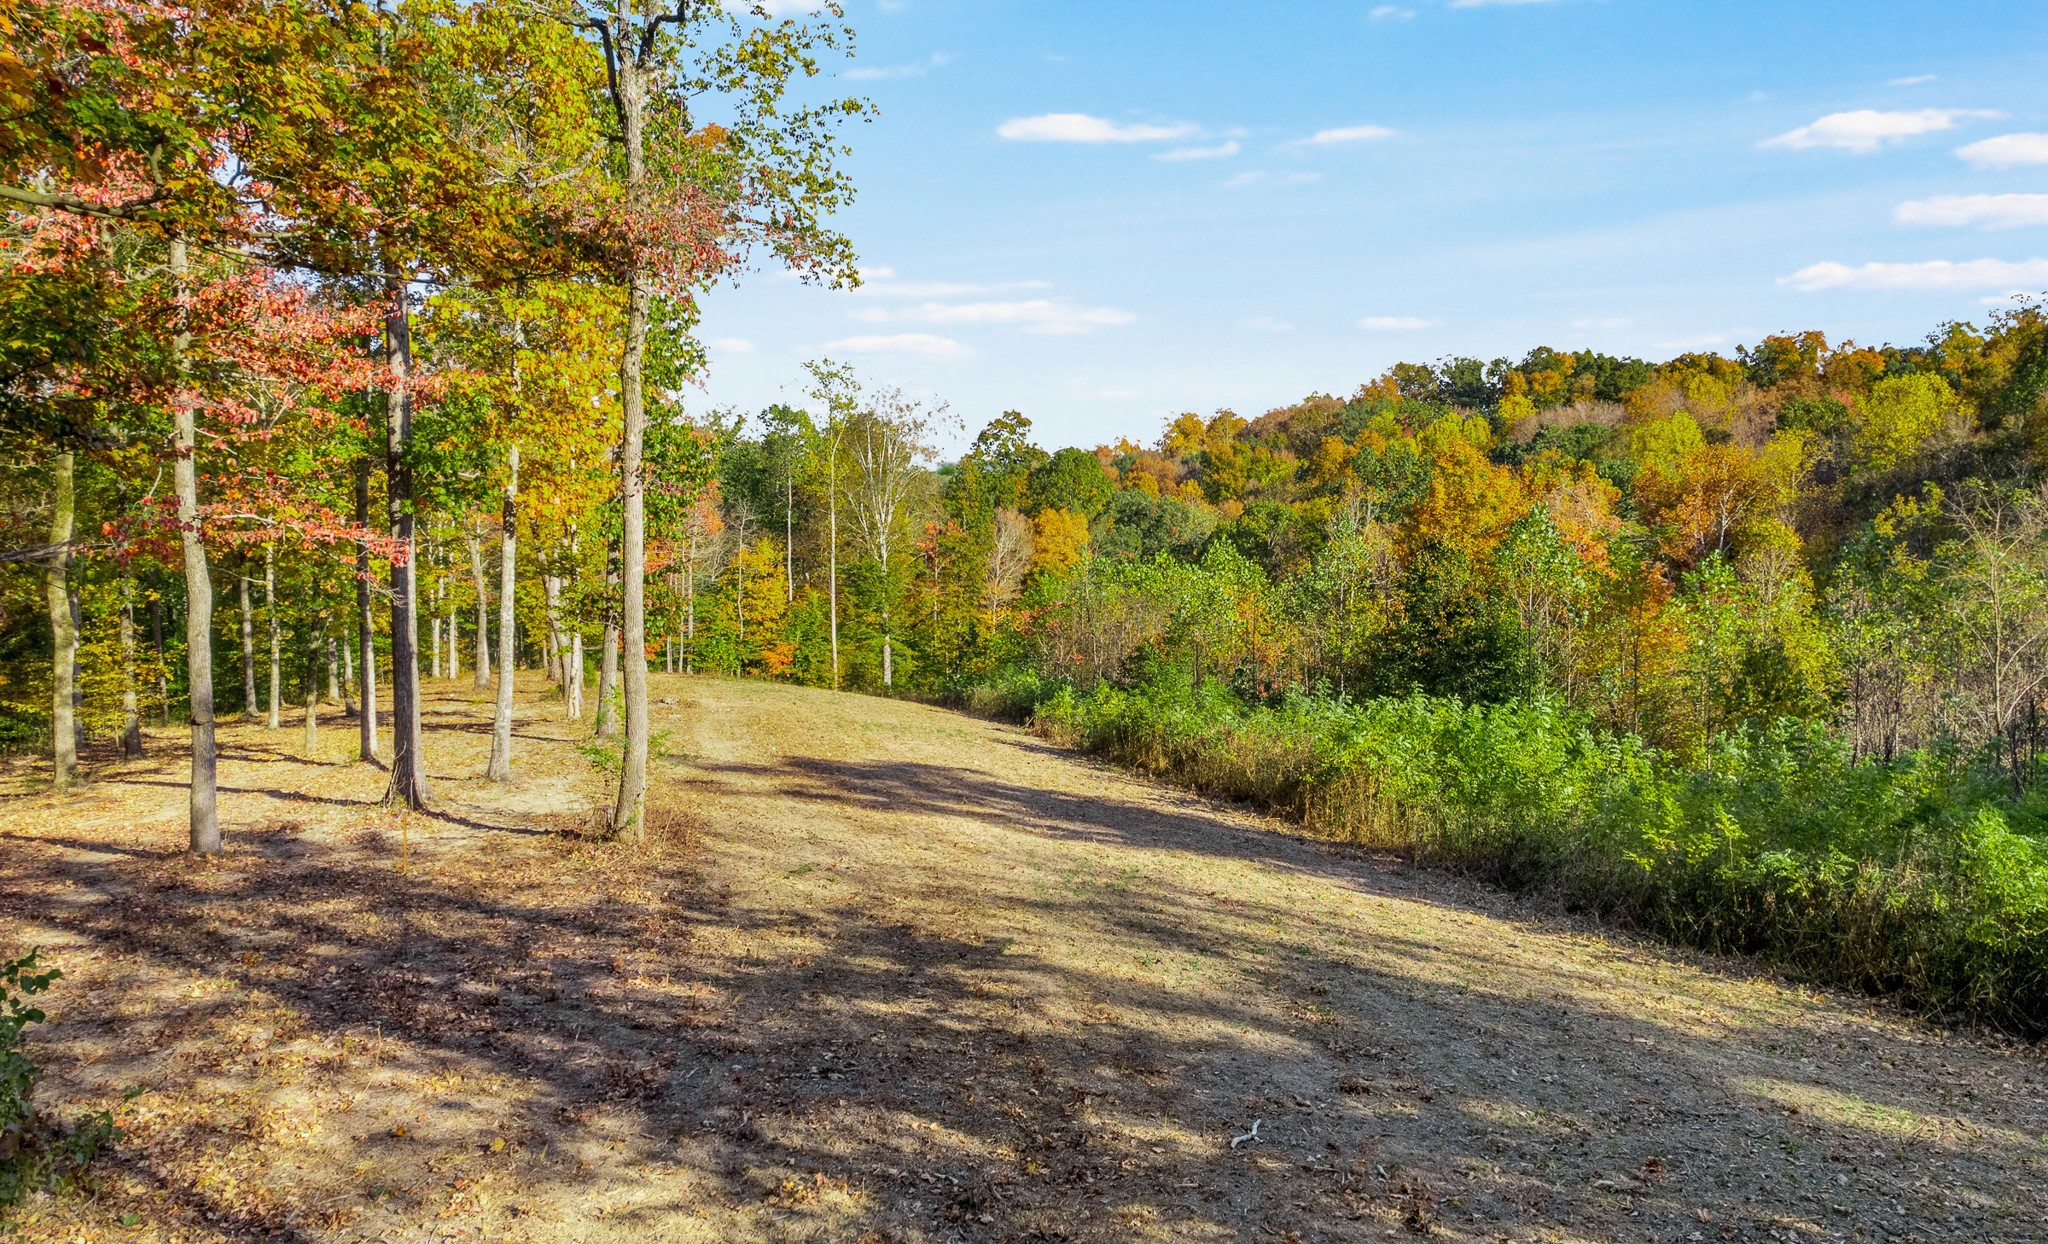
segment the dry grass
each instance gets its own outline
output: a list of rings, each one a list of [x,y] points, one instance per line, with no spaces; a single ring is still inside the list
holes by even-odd
[[[592,785],[553,704],[522,700],[518,784],[483,784],[485,707],[448,686],[431,702],[429,754],[441,815],[403,818],[378,806],[384,774],[359,763],[338,715],[315,764],[296,755],[299,731],[233,727],[222,772],[230,852],[211,865],[184,857],[179,761],[166,734],[139,765],[98,758],[94,785],[61,801],[36,791],[32,767],[0,773],[0,953],[39,942],[66,972],[35,1045],[51,1070],[43,1098],[69,1112],[149,1089],[96,1197],[31,1205],[20,1237],[32,1240],[1173,1240],[1430,1238],[1461,1241],[1812,1240],[2034,1241],[2045,1237],[2038,1173],[2048,1115],[2034,1054],[1970,1041],[1717,965],[1603,937],[1520,901],[1380,858],[1333,853],[1250,817],[1095,766],[1014,730],[923,707],[773,686],[656,676],[660,713],[685,746],[661,774],[661,833],[634,852],[587,839]]]

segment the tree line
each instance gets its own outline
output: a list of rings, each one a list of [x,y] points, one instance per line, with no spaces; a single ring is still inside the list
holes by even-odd
[[[46,741],[60,787],[75,779],[79,740],[109,730],[135,753],[144,716],[181,717],[191,730],[191,847],[218,851],[215,719],[223,704],[279,722],[285,697],[300,697],[310,746],[323,693],[357,698],[363,755],[380,753],[377,687],[388,686],[391,798],[418,807],[431,798],[420,750],[421,636],[429,675],[458,658],[447,593],[458,552],[480,576],[484,541],[494,543],[503,605],[494,653],[482,612],[470,637],[477,675],[500,670],[498,744],[506,750],[517,597],[537,578],[553,609],[605,595],[604,730],[624,736],[614,831],[634,837],[643,823],[648,739],[646,663],[650,427],[667,420],[699,360],[691,336],[698,296],[744,264],[767,261],[828,285],[857,280],[850,245],[827,221],[851,196],[842,130],[870,110],[813,82],[852,39],[833,8],[808,21],[777,19],[760,5],[397,4],[26,0],[6,6],[0,64],[0,405],[5,405],[8,730]],[[46,627],[25,628],[23,575],[35,577]],[[216,679],[215,652],[239,648],[240,681]],[[599,588],[574,568],[592,554],[605,563]],[[548,629],[539,645],[559,670],[562,632]]]

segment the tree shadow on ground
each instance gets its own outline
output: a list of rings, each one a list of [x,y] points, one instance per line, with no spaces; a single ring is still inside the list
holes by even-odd
[[[0,916],[57,931],[148,995],[53,1029],[62,1062],[107,1088],[177,1082],[183,1095],[321,1111],[332,1136],[295,1150],[240,1114],[159,1126],[184,1142],[243,1152],[264,1192],[232,1200],[170,1163],[136,1166],[176,1202],[241,1235],[291,1239],[422,1238],[439,1214],[517,1239],[599,1213],[629,1239],[713,1206],[729,1238],[902,1239],[1373,1238],[1403,1227],[1461,1240],[1516,1238],[1560,1223],[1590,1239],[1827,1237],[1855,1228],[1949,1240],[2032,1239],[2030,1138],[2048,1130],[2037,1100],[1945,1102],[1876,1076],[1853,1080],[1769,1047],[1753,1018],[1706,1010],[1687,1028],[1618,1006],[1594,975],[1510,967],[1480,944],[1448,948],[1417,923],[1360,927],[1307,898],[1309,882],[1407,903],[1415,895],[1383,869],[1254,832],[1192,799],[1169,806],[1030,788],[950,766],[793,758],[781,763],[697,766],[702,786],[773,787],[849,842],[884,843],[855,817],[994,826],[1040,843],[1086,844],[1105,857],[1058,887],[1003,891],[986,876],[934,877],[908,910],[857,892],[802,902],[726,879],[747,827],[715,826],[703,857],[663,851],[632,859],[471,820],[425,835],[404,873],[390,856],[391,826],[325,834],[282,823],[238,836],[222,862],[203,866],[171,848],[12,832]],[[1163,851],[1298,874],[1305,901],[1248,900],[1177,883],[1152,869]],[[1127,963],[1099,962],[948,926],[931,913],[968,905],[982,917],[1116,947]],[[1972,1209],[1920,1188],[1937,1153],[1949,1173],[1997,1202]],[[1944,1119],[1975,1132],[1973,1145],[1951,1146]]]

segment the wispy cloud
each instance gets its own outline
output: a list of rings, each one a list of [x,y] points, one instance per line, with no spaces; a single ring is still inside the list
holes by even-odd
[[[1989,289],[2048,288],[2048,258],[2016,261],[1985,259],[1958,262],[1943,260],[1903,263],[1867,263],[1857,267],[1835,262],[1817,263],[1781,279],[1780,283],[1805,292],[1840,290],[1885,291],[1910,290],[1946,290],[1963,291]]]
[[[846,353],[869,354],[904,354],[946,358],[962,357],[969,353],[966,347],[949,338],[925,333],[903,333],[897,334],[857,335],[826,342],[825,350]]]
[[[1874,153],[1886,145],[1920,135],[1953,129],[1960,119],[1994,118],[2002,114],[1984,110],[1948,109],[1925,109],[1905,111],[1885,111],[1865,109],[1828,114],[1812,123],[1763,141],[1761,147],[1797,150],[1830,147],[1861,154]]]
[[[757,344],[750,339],[734,336],[711,338],[709,344],[715,351],[731,354],[751,354],[758,350]]]
[[[1437,321],[1411,316],[1370,316],[1358,320],[1358,326],[1369,331],[1412,331],[1424,329],[1434,326]]]
[[[1901,224],[1943,227],[1977,227],[1989,230],[2033,226],[2048,226],[2048,194],[2007,193],[1939,196],[1899,204],[1894,218]]]
[[[1580,330],[1613,330],[1629,327],[1633,321],[1627,317],[1578,318],[1571,322],[1571,327]]]
[[[1326,128],[1301,139],[1295,140],[1293,145],[1335,145],[1382,140],[1393,136],[1397,132],[1384,126],[1366,124],[1342,127]]]
[[[1174,162],[1227,158],[1237,155],[1242,149],[1238,140],[1228,140],[1215,146],[1177,148],[1156,154],[1154,158],[1161,161]]]
[[[1455,9],[1465,9],[1485,7],[1531,5],[1556,2],[1553,0],[1451,0],[1449,7]]]
[[[1982,140],[1959,148],[1956,154],[1970,163],[1985,167],[2011,167],[2029,165],[2048,164],[2048,133],[2014,133]]]
[[[1292,323],[1272,315],[1257,315],[1239,321],[1240,326],[1248,331],[1272,334],[1292,332],[1295,327]]]
[[[1222,184],[1224,189],[1238,189],[1259,183],[1267,179],[1268,173],[1262,170],[1247,170],[1236,174],[1225,180]]]
[[[1898,87],[1906,87],[1929,84],[1939,80],[1939,75],[1929,73],[1896,78],[1888,81],[1887,85]]]
[[[941,299],[946,298],[986,297],[999,294],[1050,289],[1051,283],[1041,280],[1023,280],[996,282],[898,281],[892,269],[863,270],[864,283],[859,292],[872,297]]]
[[[893,66],[857,66],[846,71],[843,76],[855,80],[877,80],[921,77],[935,69],[942,68],[951,63],[952,58],[948,53],[935,53],[922,61]]]
[[[1416,15],[1415,10],[1391,4],[1381,4],[1369,11],[1368,19],[1374,21],[1387,21],[1394,20],[1403,21],[1412,20]]]
[[[1169,141],[1194,137],[1199,128],[1189,123],[1137,123],[1123,124],[1081,113],[1052,113],[1033,117],[1013,118],[1002,123],[997,129],[998,136],[1010,141],[1096,144]]]
[[[1138,317],[1127,311],[1108,307],[1082,308],[1050,299],[1019,300],[992,300],[956,303],[929,302],[891,312],[863,314],[861,318],[876,321],[890,319],[938,325],[993,325],[1017,328],[1033,334],[1072,335],[1132,322]]]

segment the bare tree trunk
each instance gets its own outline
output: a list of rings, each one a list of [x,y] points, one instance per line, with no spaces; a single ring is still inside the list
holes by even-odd
[[[393,381],[388,394],[386,459],[389,530],[402,549],[391,562],[390,579],[391,658],[393,753],[389,799],[415,809],[424,808],[431,795],[424,764],[417,634],[417,585],[411,465],[409,458],[412,411],[409,383],[411,363],[408,292],[402,279],[388,282],[385,333],[387,362]]]
[[[544,653],[550,679],[561,683],[566,695],[568,679],[566,662],[564,658],[564,638],[560,621],[560,577],[545,572],[542,577],[544,606],[547,625],[544,634]]]
[[[838,439],[835,431],[827,481],[828,509],[828,594],[832,684],[835,690],[839,688],[841,680],[838,605],[837,575],[836,462]]]
[[[137,684],[137,648],[134,609],[134,582],[131,571],[124,567],[122,612],[120,622],[123,697],[123,723],[121,735],[124,756],[131,759],[143,756],[143,744],[139,716],[139,694]]]
[[[190,849],[198,854],[217,854],[221,848],[216,786],[217,757],[213,705],[212,652],[212,588],[198,512],[196,480],[196,414],[189,393],[180,392],[173,402],[176,443],[174,486],[177,498],[187,602],[186,616],[189,716],[191,734]],[[182,306],[188,295],[186,246],[180,239],[170,245],[170,264],[181,304],[179,329],[174,338],[174,351],[181,374],[191,335]]]
[[[238,575],[239,607],[239,622],[244,696],[242,716],[251,717],[256,715],[258,701],[256,692],[254,630],[249,577],[246,571]]]
[[[618,581],[618,547],[615,543],[608,549],[607,560],[603,634],[597,695],[595,734],[602,738],[615,737],[619,728],[614,702],[618,684],[620,637],[616,604]]]
[[[785,547],[786,603],[794,603],[793,551],[793,459],[785,468]]]
[[[341,703],[343,699],[337,646],[334,638],[326,625],[324,616],[322,629],[326,674],[326,698],[329,703]]]
[[[45,571],[46,600],[53,639],[52,744],[54,788],[64,791],[74,784],[77,774],[77,717],[74,697],[78,633],[72,611],[68,575],[75,522],[75,455],[67,449],[53,459],[53,496],[49,543],[53,547]]]
[[[493,739],[487,774],[488,779],[495,782],[511,781],[512,720],[514,689],[515,596],[517,553],[517,492],[520,453],[517,444],[508,449],[509,476],[504,489],[500,570],[498,680],[493,725]]]
[[[339,647],[341,662],[341,698],[345,715],[354,717],[359,714],[355,698],[356,675],[354,654],[357,642],[354,635],[353,623],[344,625]]]
[[[473,673],[473,684],[477,690],[487,689],[490,684],[491,668],[488,613],[489,599],[486,582],[481,540],[475,529],[475,521],[473,517],[468,542],[477,598],[476,604],[475,667]]]
[[[437,679],[443,678],[443,654],[440,610],[436,609],[428,614],[429,638],[429,665],[430,677]],[[440,603],[443,585],[437,581],[434,588],[433,598],[436,606]]]
[[[373,602],[371,593],[372,571],[367,537],[358,539],[356,554],[356,606],[357,640],[360,645],[360,672],[359,759],[375,762],[379,754],[377,718],[378,714]],[[366,532],[369,524],[369,484],[370,460],[366,457],[356,463],[355,486],[355,520],[358,527]]]
[[[319,667],[326,636],[325,615],[316,615],[318,620],[308,619],[308,640],[304,703],[304,751],[307,759],[317,759],[318,735]]]
[[[160,589],[152,593],[150,604],[150,617],[152,641],[158,664],[157,696],[160,724],[168,728],[169,722],[168,672],[168,661],[163,629],[163,611],[161,593]]]
[[[265,545],[265,608],[268,627],[269,652],[268,706],[267,729],[276,730],[281,728],[281,692],[280,688],[281,632],[276,606],[274,552],[273,546]]]

